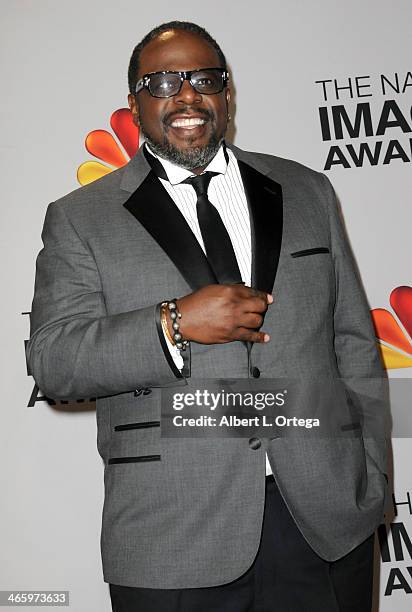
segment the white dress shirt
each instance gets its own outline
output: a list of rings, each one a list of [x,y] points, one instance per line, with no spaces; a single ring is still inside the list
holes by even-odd
[[[252,257],[250,220],[247,201],[237,161],[231,150],[226,148],[228,159],[227,164],[224,152],[222,145],[205,170],[219,173],[211,179],[207,193],[209,201],[215,206],[220,215],[230,237],[237,260],[242,280],[248,287],[251,283],[251,261]],[[197,198],[194,188],[189,184],[181,184],[185,179],[195,175],[191,172],[164,159],[152,152],[149,146],[145,145],[148,151],[160,161],[169,180],[159,179],[173,201],[181,212],[205,253],[205,249],[197,217],[196,206]],[[183,359],[179,351],[168,339],[165,334],[168,347],[176,365],[180,370],[183,366]],[[266,454],[266,474],[273,474],[270,465]]]

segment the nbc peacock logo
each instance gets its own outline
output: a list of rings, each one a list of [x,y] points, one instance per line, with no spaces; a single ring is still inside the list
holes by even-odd
[[[122,108],[113,112],[110,118],[110,125],[118,141],[115,138],[109,131],[100,129],[91,131],[86,137],[85,142],[85,146],[87,151],[96,158],[102,161],[90,160],[85,162],[80,165],[77,171],[77,179],[81,185],[86,185],[123,166],[133,157],[137,150],[139,145],[139,130],[134,124],[132,120],[132,114],[128,108]]]
[[[398,286],[391,292],[389,300],[393,312],[383,308],[376,308],[371,311],[373,321],[378,342],[385,368],[388,369],[407,368],[412,367],[412,287],[408,286]]]

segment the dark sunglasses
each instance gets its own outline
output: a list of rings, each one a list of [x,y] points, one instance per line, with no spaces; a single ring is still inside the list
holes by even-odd
[[[183,82],[187,79],[197,93],[209,95],[216,94],[222,91],[227,85],[229,78],[228,72],[224,69],[220,68],[207,68],[188,71],[165,71],[149,73],[145,75],[136,83],[135,96],[144,88],[147,88],[151,96],[158,98],[167,98],[176,95],[180,92]]]

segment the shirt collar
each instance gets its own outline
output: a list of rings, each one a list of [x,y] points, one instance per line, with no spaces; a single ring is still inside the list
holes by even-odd
[[[149,153],[158,159],[162,165],[167,175],[169,182],[173,185],[179,184],[194,174],[191,171],[176,165],[154,153],[150,148],[147,143],[145,143],[146,149]],[[206,168],[205,171],[212,171],[221,174],[225,174],[227,169],[227,164],[223,144],[219,147],[218,151]]]

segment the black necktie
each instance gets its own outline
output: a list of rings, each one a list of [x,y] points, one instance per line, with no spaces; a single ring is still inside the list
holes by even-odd
[[[212,172],[207,172],[203,174],[189,178],[182,182],[192,185],[197,195],[197,216],[208,260],[219,283],[231,284],[243,282],[241,276],[234,251],[229,235],[217,210],[207,198],[207,191],[211,178],[218,173]],[[145,149],[144,145],[143,152],[154,173],[165,181],[169,179],[160,161]],[[224,148],[225,157],[227,161],[227,154]]]
[[[233,247],[228,233],[216,207],[208,200],[207,192],[210,181],[218,172],[206,172],[202,174],[189,178],[182,182],[192,185],[197,195],[197,202],[196,204],[198,220],[208,260],[212,268],[219,283],[224,284],[238,283],[242,282],[241,276]]]

